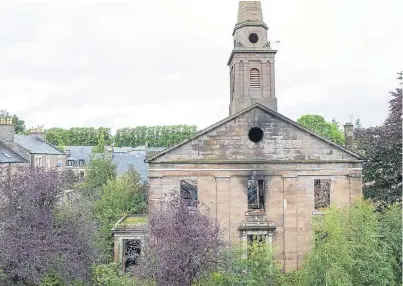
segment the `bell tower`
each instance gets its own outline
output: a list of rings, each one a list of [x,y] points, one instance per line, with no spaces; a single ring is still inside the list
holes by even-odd
[[[271,49],[267,34],[268,27],[263,21],[261,5],[260,1],[240,1],[239,4],[237,22],[233,31],[233,48],[228,63],[230,74],[230,97],[229,114],[231,115],[255,103],[259,103],[267,107],[277,111],[277,100],[275,96],[275,55],[277,51]]]

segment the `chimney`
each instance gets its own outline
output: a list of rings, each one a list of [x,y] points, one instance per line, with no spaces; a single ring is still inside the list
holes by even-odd
[[[44,132],[43,128],[38,126],[39,127],[33,128],[31,128],[30,131],[29,136],[38,138],[45,141],[46,140],[45,136],[45,132]]]
[[[344,125],[345,143],[345,148],[350,150],[353,151],[354,149],[354,145],[353,147],[354,141],[353,124],[349,123],[347,123]]]
[[[0,118],[0,139],[5,141],[6,142],[12,142],[14,141],[15,127],[13,123],[12,124],[12,119],[11,117],[9,118]]]

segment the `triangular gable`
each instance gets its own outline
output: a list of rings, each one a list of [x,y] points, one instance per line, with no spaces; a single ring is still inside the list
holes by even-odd
[[[200,131],[188,139],[178,144],[164,150],[156,154],[145,160],[145,162],[149,163],[162,156],[170,153],[174,153],[177,149],[185,145],[190,143],[216,129],[218,129],[228,123],[242,116],[252,110],[256,108],[264,112],[269,114],[275,118],[279,120],[289,124],[294,127],[300,131],[309,135],[327,145],[330,145],[331,147],[351,156],[357,160],[362,160],[364,159],[361,155],[335,143],[305,128],[294,121],[278,113],[273,110],[262,105],[258,103],[252,105],[204,129]]]

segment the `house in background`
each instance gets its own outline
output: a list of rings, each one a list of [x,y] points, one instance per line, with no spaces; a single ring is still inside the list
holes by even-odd
[[[149,148],[145,146],[140,146],[138,147],[106,147],[106,153],[110,153],[112,157],[112,161],[117,165],[117,174],[120,175],[126,172],[132,167],[138,172],[143,181],[148,181],[148,164],[144,162],[148,154],[154,154],[165,149],[165,147],[153,147]],[[64,149],[67,154],[66,161],[66,169],[74,171],[74,173],[84,179],[85,175],[86,164],[90,161],[91,156],[93,153],[93,146],[68,146]],[[95,156],[100,156],[98,152]]]
[[[15,128],[10,117],[6,119],[0,119],[0,144],[5,148],[11,150],[14,154],[28,162],[30,167],[56,168],[60,170],[64,170],[65,159],[66,155],[63,151],[46,141],[44,132],[42,128],[33,128],[28,135],[15,134]]]
[[[85,167],[88,162],[89,162],[91,155],[93,152],[93,146],[66,146],[65,149],[66,155],[67,153],[66,160],[66,168],[67,170],[71,170],[73,171],[75,175],[79,176],[80,178],[84,178],[85,176]]]
[[[29,161],[20,156],[0,142],[0,179],[10,175],[12,173],[18,170],[19,168],[24,167],[28,167],[29,165]]]

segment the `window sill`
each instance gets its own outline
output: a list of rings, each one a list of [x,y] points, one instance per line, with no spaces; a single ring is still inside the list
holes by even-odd
[[[255,210],[249,210],[245,212],[245,215],[248,216],[265,215],[267,215],[267,214],[264,209],[257,209]]]

